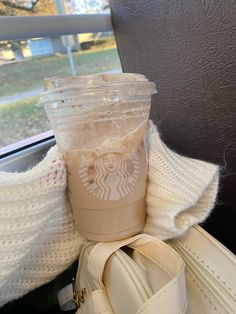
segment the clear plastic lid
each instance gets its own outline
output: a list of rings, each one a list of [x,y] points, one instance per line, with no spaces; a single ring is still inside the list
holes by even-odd
[[[119,73],[115,74],[103,74],[91,75],[72,77],[55,77],[45,78],[44,83],[44,87],[46,92],[47,91],[52,90],[60,88],[82,85],[92,85],[116,82],[148,81],[148,80],[145,76],[141,74],[129,73]]]
[[[107,85],[103,88],[93,87],[68,87],[67,89],[59,90],[58,89],[42,95],[40,99],[40,103],[43,104],[48,105],[53,102],[53,103],[58,102],[58,106],[63,107],[69,104],[73,104],[73,100],[74,102],[83,104],[86,103],[91,103],[100,101],[107,102],[118,102],[121,100],[127,100],[133,98],[145,97],[149,97],[157,92],[156,89],[155,84],[150,82],[139,82],[142,84],[129,84],[127,83],[123,85],[119,84],[113,85]]]
[[[49,108],[61,108],[77,104],[82,106],[95,103],[111,103],[118,103],[121,101],[129,101],[140,98],[148,98],[157,92],[155,83],[151,82],[143,75],[130,73],[123,73],[121,74],[109,74],[95,75],[61,78],[49,78],[45,79],[45,87],[46,91],[42,95],[38,104],[43,105]]]

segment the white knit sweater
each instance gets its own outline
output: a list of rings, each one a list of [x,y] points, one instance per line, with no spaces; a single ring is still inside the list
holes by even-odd
[[[162,141],[155,125],[150,121],[149,134],[149,177],[146,201],[147,201],[147,218],[144,233],[155,235],[160,239],[164,240],[181,235],[191,226],[204,221],[209,214],[214,205],[218,189],[219,173],[219,167],[213,164],[179,155],[167,147]]]
[[[45,159],[32,169],[22,173],[10,173],[0,172],[0,306],[9,301],[24,295],[31,290],[44,284],[51,280],[68,267],[77,258],[82,240],[78,235],[74,228],[74,224],[72,214],[70,208],[66,202],[64,193],[66,186],[66,172],[63,160],[56,147],[50,150]]]
[[[69,266],[78,256],[83,239],[75,231],[71,210],[65,199],[66,177],[66,169],[62,158],[56,147],[53,147],[38,165],[24,173],[10,173],[0,172],[0,306],[27,293],[31,290],[50,281]],[[143,232],[155,235],[163,240],[182,234],[192,225],[203,221],[208,215],[214,204],[217,192],[218,182],[218,166],[209,163],[184,157],[170,150],[161,140],[157,130],[151,121],[149,131],[149,177],[147,195],[147,221]]]

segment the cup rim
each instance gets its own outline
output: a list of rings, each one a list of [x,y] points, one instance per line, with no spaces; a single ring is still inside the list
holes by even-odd
[[[74,76],[62,77],[48,77],[44,79],[44,86],[51,82],[52,85],[58,83],[59,85],[64,83],[67,81],[70,86],[73,85],[78,85],[78,82],[84,82],[85,85],[94,83],[92,84],[115,82],[130,81],[134,80],[135,81],[149,81],[143,74],[133,73],[105,73],[101,74],[93,74],[78,76],[72,77]],[[54,89],[63,86],[54,86],[56,87],[50,89]]]
[[[60,87],[49,90],[43,92],[43,96],[54,95],[63,95],[64,93],[64,96],[69,93],[74,92],[72,93],[80,92],[80,95],[85,95],[85,96],[89,93],[96,93],[102,94],[104,90],[104,93],[110,93],[110,94],[121,91],[125,91],[137,88],[138,90],[142,87],[146,87],[150,92],[151,93],[143,93],[145,94],[149,94],[151,95],[156,93],[157,92],[156,88],[156,84],[154,82],[146,81],[125,81],[123,82],[118,82],[106,83],[106,82],[95,84],[80,84]],[[98,96],[95,94],[94,97]]]

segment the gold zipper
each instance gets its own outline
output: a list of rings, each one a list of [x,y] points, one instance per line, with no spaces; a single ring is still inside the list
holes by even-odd
[[[73,280],[73,301],[76,306],[77,309],[80,308],[82,302],[82,305],[85,301],[86,295],[86,288],[84,288],[81,290],[76,290],[74,277]]]

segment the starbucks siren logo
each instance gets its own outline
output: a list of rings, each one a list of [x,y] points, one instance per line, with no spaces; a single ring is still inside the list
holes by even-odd
[[[138,152],[133,152],[133,154],[122,154],[118,152],[109,152],[99,155],[94,155],[93,159],[86,162],[86,157],[82,163],[79,169],[79,175],[83,184],[90,193],[99,199],[113,201],[121,199],[130,194],[132,194],[132,190],[134,189],[139,173],[140,167],[139,157],[140,153],[138,149]]]

